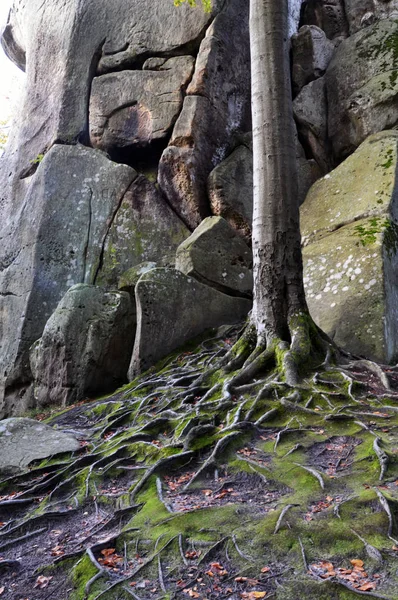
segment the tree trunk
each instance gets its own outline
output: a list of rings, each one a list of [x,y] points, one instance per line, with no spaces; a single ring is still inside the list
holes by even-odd
[[[254,302],[252,322],[257,332],[257,345],[270,345],[277,340],[290,341],[289,324],[294,317],[308,312],[304,293],[300,230],[295,142],[291,92],[288,26],[288,0],[250,0],[250,27],[251,49],[254,176],[253,252],[254,262]]]

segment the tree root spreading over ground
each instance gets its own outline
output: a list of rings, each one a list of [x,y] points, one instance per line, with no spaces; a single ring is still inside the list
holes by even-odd
[[[348,358],[343,366],[332,367],[329,358],[298,385],[291,385],[266,361],[247,372],[239,353],[231,354],[238,331],[224,329],[185,352],[176,354],[110,397],[81,404],[48,419],[53,426],[79,434],[82,450],[34,463],[23,473],[4,475],[0,485],[0,598],[10,600],[102,600],[195,598],[199,600],[275,598],[279,600],[298,600],[305,597],[320,600],[350,600],[362,596],[396,600],[398,585],[398,469],[398,368],[379,366],[370,361]]]

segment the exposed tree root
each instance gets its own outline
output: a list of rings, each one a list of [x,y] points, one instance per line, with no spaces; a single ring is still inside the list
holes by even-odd
[[[188,354],[170,360],[157,377],[150,372],[112,398],[80,408],[76,415],[93,415],[89,445],[75,455],[42,463],[28,472],[2,480],[0,547],[5,559],[0,564],[7,586],[14,582],[10,576],[20,563],[17,577],[33,577],[36,571],[17,559],[24,550],[35,568],[50,566],[56,576],[67,578],[71,563],[73,575],[65,590],[35,588],[31,600],[64,600],[77,581],[81,582],[75,598],[105,599],[175,597],[200,593],[199,578],[208,586],[217,585],[227,594],[249,594],[253,589],[246,580],[259,581],[268,598],[290,578],[300,559],[306,571],[314,556],[324,526],[351,533],[350,547],[356,547],[359,556],[375,561],[384,578],[390,571],[396,545],[394,484],[397,423],[398,372],[391,367],[385,379],[372,362],[349,359],[343,366],[336,364],[336,349],[310,324],[303,324],[289,342],[279,340],[256,347],[256,340],[244,335],[229,350],[222,339],[210,350],[205,342],[197,356]],[[365,530],[369,499],[374,510],[373,487],[385,516]],[[112,547],[118,557],[117,569],[98,559],[99,553]],[[387,598],[374,590],[363,593],[369,597]],[[334,555],[334,539],[322,541]],[[352,490],[351,472],[354,484],[358,472],[365,474]],[[77,417],[68,429],[80,429]],[[282,546],[289,548],[285,557],[279,555]],[[372,394],[367,394],[367,379],[372,384]],[[381,470],[374,475],[376,456]],[[336,440],[342,427],[348,434]],[[265,564],[269,574],[259,574]],[[91,562],[87,575],[81,572]],[[357,386],[357,372],[363,377]],[[382,587],[382,579],[373,582]]]

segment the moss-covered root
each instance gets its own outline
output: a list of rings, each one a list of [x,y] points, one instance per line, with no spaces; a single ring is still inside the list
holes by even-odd
[[[260,340],[248,356],[253,346],[253,326],[249,323],[243,335],[234,346],[229,354],[232,358],[224,367],[224,371],[238,370],[224,388],[228,391],[246,384],[271,367],[275,368],[279,377],[289,386],[294,387],[300,385],[303,372],[321,361],[322,365],[330,364],[331,358],[337,356],[338,350],[328,338],[316,325],[308,313],[301,312],[291,316],[288,324],[290,341],[274,336],[265,343]]]

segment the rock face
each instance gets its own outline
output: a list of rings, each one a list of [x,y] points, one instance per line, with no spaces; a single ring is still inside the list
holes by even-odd
[[[213,168],[225,158],[228,147],[231,143],[233,133],[240,130],[246,131],[250,129],[250,75],[249,68],[248,3],[240,0],[230,0],[208,29],[205,38],[201,44],[193,78],[188,88],[182,111],[175,125],[168,148],[164,152],[159,165],[159,183],[173,208],[190,228],[194,229],[210,212],[206,191],[207,179]]]
[[[303,12],[303,24],[314,25],[324,30],[330,40],[341,37],[345,37],[348,33],[348,24],[345,9],[345,0],[308,0],[304,3]]]
[[[15,168],[19,171],[30,167],[30,162],[47,149],[56,141],[69,142],[87,137],[88,125],[87,120],[90,88],[94,74],[126,69],[140,69],[143,61],[149,56],[181,54],[181,48],[196,47],[213,15],[204,13],[200,7],[193,9],[184,4],[177,11],[172,3],[161,0],[151,0],[150,4],[145,0],[55,0],[46,3],[40,0],[15,0],[3,39],[10,58],[21,67],[26,65],[27,79],[25,97],[20,112],[24,115],[11,150],[17,154]],[[218,0],[213,4],[216,13],[220,3]]]
[[[176,249],[190,234],[189,230],[180,219],[168,205],[157,187],[143,176],[139,176],[131,185],[124,196],[105,239],[104,249],[101,266],[95,282],[106,287],[117,287],[119,279],[125,271],[143,262],[154,262],[160,266],[174,266]]]
[[[252,253],[248,246],[228,224],[222,217],[208,217],[203,221],[189,238],[179,246],[176,256],[176,269],[188,276],[192,277],[225,293],[230,294],[250,297],[252,293],[253,281],[251,268],[252,264]]]
[[[17,471],[26,468],[32,461],[46,458],[60,453],[77,451],[80,447],[80,445],[76,438],[69,434],[58,431],[47,425],[31,419],[23,418],[12,418],[0,421],[0,473],[11,471]]]
[[[34,396],[38,406],[54,405],[65,406],[87,396],[106,393],[125,382],[135,335],[135,309],[127,292],[107,292],[95,286],[79,284],[70,288],[46,324],[42,337],[33,346],[31,352],[31,364],[34,377]]]
[[[159,268],[142,275],[136,286],[137,318],[137,332],[132,359],[129,370],[129,378],[133,379],[136,374],[145,370],[177,348],[208,329],[226,324],[237,323],[245,318],[251,307],[251,302],[247,299],[229,296],[199,282],[176,270]]]
[[[90,138],[93,146],[107,151],[132,145],[145,146],[156,140],[164,138],[172,128],[181,109],[183,98],[182,92],[191,76],[195,64],[192,56],[163,59],[160,65],[148,62],[147,69],[143,71],[124,71],[107,74],[93,79],[90,103]],[[147,70],[152,65],[157,70]]]
[[[19,383],[28,381],[30,374],[28,354],[29,348],[40,336],[47,320],[69,287],[77,283],[93,283],[100,261],[103,246],[109,226],[126,191],[136,176],[135,171],[129,167],[112,163],[101,152],[79,146],[55,145],[45,157],[31,181],[21,207],[7,221],[0,232],[0,385],[6,397],[5,404],[0,404],[0,415],[3,409],[11,410],[15,403],[22,403],[19,393]]]
[[[310,311],[315,320],[338,344],[354,353],[363,355],[385,362],[396,361],[398,354],[397,268],[398,240],[398,193],[396,180],[398,132],[386,131],[370,137],[361,145],[357,151],[336,169],[313,186],[301,210],[301,220],[304,239],[305,286]]]
[[[327,173],[330,169],[332,165],[331,149],[328,137],[328,127],[327,129],[328,111],[325,78],[323,77],[310,83],[304,87],[295,99],[293,103],[294,116],[297,124],[298,131],[311,151],[318,165],[323,173]]]
[[[253,159],[251,143],[248,136],[244,136],[244,144],[240,145],[219,165],[211,173],[208,180],[208,190],[212,213],[223,218],[250,243],[253,208]],[[307,193],[311,186],[321,175],[322,171],[314,160],[307,160],[303,149],[297,138],[296,143],[296,152],[298,175],[298,196],[300,204],[304,201]]]
[[[398,54],[396,49],[398,42],[398,22],[390,19],[380,21],[360,31],[341,43],[334,56],[325,75],[326,79],[328,106],[328,132],[336,158],[343,158],[353,151],[363,141],[370,135],[379,131],[394,127],[398,121],[398,105],[396,101],[398,90]]]
[[[345,6],[351,34],[355,33],[361,29],[374,23],[375,21],[388,18],[398,18],[398,4],[397,0],[345,0]]]
[[[292,75],[293,85],[297,93],[304,85],[322,76],[325,72],[335,50],[335,45],[332,41],[328,40],[324,31],[318,27],[313,25],[309,26],[308,25],[300,28],[297,34],[292,37],[292,54],[293,58]]]

